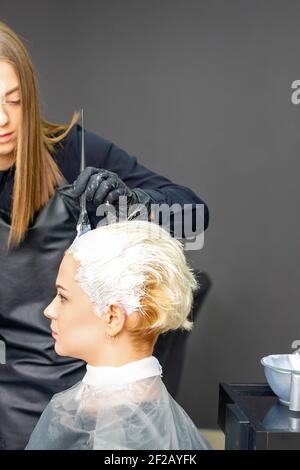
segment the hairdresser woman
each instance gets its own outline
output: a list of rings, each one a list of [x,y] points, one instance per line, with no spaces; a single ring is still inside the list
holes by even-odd
[[[152,203],[202,204],[201,200],[189,189],[177,185],[145,168],[132,157],[112,143],[90,132],[85,133],[86,170],[80,176],[81,128],[77,123],[78,115],[74,115],[70,125],[58,125],[42,120],[40,113],[36,80],[30,58],[22,42],[8,26],[0,22],[0,340],[6,344],[6,364],[0,365],[0,449],[23,449],[41,413],[53,394],[68,388],[80,380],[85,372],[81,361],[70,358],[59,358],[55,353],[49,327],[42,312],[55,294],[55,281],[59,265],[64,252],[75,237],[80,193],[86,192],[88,203],[88,210],[93,229],[97,221],[95,213],[97,205],[108,201],[114,204],[118,196],[127,196],[129,203],[144,203],[148,209]],[[208,212],[205,206],[205,229],[208,223]]]

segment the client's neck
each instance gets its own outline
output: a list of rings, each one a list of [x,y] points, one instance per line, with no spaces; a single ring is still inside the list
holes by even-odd
[[[126,339],[118,336],[116,339],[109,339],[101,348],[101,350],[94,351],[87,359],[87,364],[94,366],[102,366],[119,367],[131,362],[137,361],[152,355],[153,351],[153,345],[142,342],[141,345],[134,345]]]

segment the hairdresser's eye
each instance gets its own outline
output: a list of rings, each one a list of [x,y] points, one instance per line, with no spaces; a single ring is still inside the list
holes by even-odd
[[[6,102],[7,104],[15,106],[20,104],[21,100],[19,99],[15,100],[11,100]]]

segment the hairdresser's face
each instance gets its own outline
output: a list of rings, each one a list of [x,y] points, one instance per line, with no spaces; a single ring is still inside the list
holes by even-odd
[[[18,80],[12,65],[5,61],[0,61],[0,171],[8,169],[14,162],[14,150],[16,146],[20,125],[21,117],[21,99]]]
[[[46,309],[44,313],[51,322],[50,326],[55,340],[55,350],[60,355],[73,357],[81,359],[87,362],[91,362],[103,342],[104,330],[102,317],[96,316],[93,305],[87,295],[80,287],[75,280],[76,273],[79,263],[75,260],[71,254],[66,254],[62,260],[56,282],[57,294],[50,305]]]

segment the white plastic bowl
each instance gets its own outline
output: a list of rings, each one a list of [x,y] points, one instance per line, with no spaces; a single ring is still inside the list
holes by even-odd
[[[278,355],[270,355],[261,359],[261,363],[264,367],[264,370],[267,381],[273,391],[278,397],[281,403],[285,405],[289,405],[290,401],[291,381],[292,373],[296,374],[300,374],[300,354],[280,354]]]

